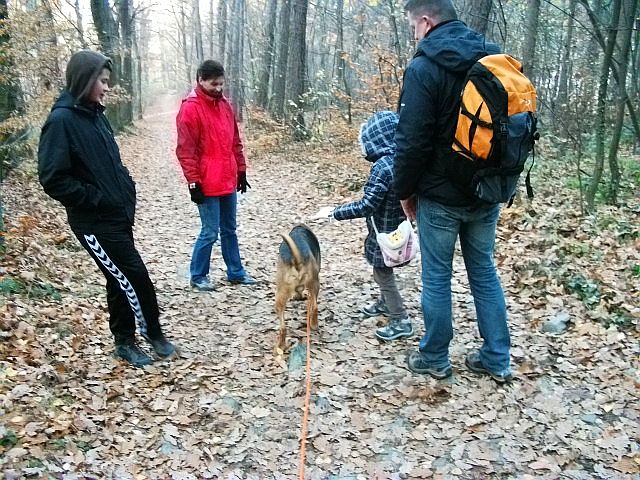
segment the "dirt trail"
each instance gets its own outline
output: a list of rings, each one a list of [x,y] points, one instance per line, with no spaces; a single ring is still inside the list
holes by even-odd
[[[214,249],[211,278],[220,285],[213,293],[199,293],[188,288],[187,267],[199,220],[174,157],[174,115],[158,110],[119,139],[123,156],[139,188],[135,238],[157,288],[167,334],[179,345],[183,357],[142,370],[128,369],[112,359],[104,311],[93,318],[76,319],[87,329],[70,351],[68,362],[75,363],[55,385],[47,387],[51,398],[70,396],[62,411],[71,417],[74,427],[66,436],[66,449],[55,451],[48,443],[42,446],[45,472],[67,459],[69,478],[155,479],[250,478],[296,478],[304,385],[300,342],[304,341],[304,303],[288,305],[290,353],[281,358],[273,356],[276,322],[273,311],[273,282],[279,234],[314,213],[319,207],[345,201],[350,177],[363,181],[368,167],[354,152],[333,156],[325,151],[284,146],[265,155],[250,141],[248,151],[250,192],[238,204],[238,231],[245,268],[260,281],[254,288],[226,284],[219,248]],[[464,353],[480,344],[462,265],[457,261],[454,281],[456,332],[451,351],[455,377],[446,383],[412,374],[405,367],[406,352],[417,347],[418,338],[382,344],[372,335],[378,320],[360,318],[356,309],[376,295],[370,271],[362,256],[363,220],[338,223],[311,223],[323,248],[320,330],[312,335],[312,400],[309,429],[307,476],[315,479],[432,478],[631,478],[638,459],[638,405],[632,377],[631,348],[618,336],[575,318],[575,328],[561,339],[540,334],[527,315],[527,306],[514,302],[508,250],[499,252],[510,311],[514,366],[519,379],[505,388],[468,372],[463,365]],[[67,305],[80,301],[102,307],[101,280],[81,253],[72,255],[73,261],[92,272],[88,281],[76,282],[64,295]],[[419,305],[419,266],[415,264],[401,270],[400,281],[417,333],[423,333]]]

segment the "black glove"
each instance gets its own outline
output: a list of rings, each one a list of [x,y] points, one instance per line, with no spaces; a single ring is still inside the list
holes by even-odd
[[[191,198],[191,199],[194,203],[199,204],[203,203],[205,200],[205,196],[201,189],[200,184],[198,183],[192,183],[190,184],[189,185],[189,190]]]
[[[237,191],[242,193],[246,193],[247,189],[247,188],[251,188],[251,187],[247,180],[246,175],[246,171],[241,171],[243,172],[238,172]]]

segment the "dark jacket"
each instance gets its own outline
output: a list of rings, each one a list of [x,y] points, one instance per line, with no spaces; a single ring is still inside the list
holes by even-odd
[[[343,220],[363,217],[367,217],[368,235],[365,241],[365,256],[368,262],[375,267],[385,267],[384,261],[371,222],[372,217],[379,231],[387,233],[394,231],[405,218],[399,199],[392,188],[393,180],[393,160],[395,149],[394,136],[398,118],[396,113],[388,111],[376,112],[363,126],[360,136],[361,143],[366,152],[366,159],[373,163],[368,180],[365,185],[362,199],[335,208],[332,215],[338,220]]]
[[[479,201],[456,187],[446,174],[447,163],[450,157],[460,103],[460,95],[467,71],[479,59],[488,54],[500,53],[498,46],[485,40],[483,36],[472,30],[458,19],[441,23],[431,30],[419,43],[417,51],[405,72],[400,101],[400,118],[396,136],[397,149],[395,162],[394,189],[402,200],[417,194],[442,204],[452,206],[471,206]]]
[[[40,182],[46,193],[63,204],[66,208],[70,226],[78,228],[94,227],[107,224],[122,224],[133,225],[136,199],[134,182],[121,161],[119,149],[110,126],[103,112],[104,108],[99,105],[91,107],[79,104],[73,96],[65,90],[54,105],[42,129],[38,154],[38,169]]]

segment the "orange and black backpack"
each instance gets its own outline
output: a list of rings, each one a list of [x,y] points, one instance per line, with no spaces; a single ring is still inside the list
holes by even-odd
[[[521,64],[511,56],[504,54],[496,54],[483,57],[471,67],[464,82],[460,100],[460,107],[453,146],[452,173],[457,181],[464,181],[463,187],[477,197],[490,203],[507,203],[511,205],[517,189],[519,178],[529,154],[533,150],[534,142],[539,137],[536,126],[536,91],[530,80],[523,74]],[[526,186],[529,199],[534,195],[529,181],[532,163],[526,177]]]

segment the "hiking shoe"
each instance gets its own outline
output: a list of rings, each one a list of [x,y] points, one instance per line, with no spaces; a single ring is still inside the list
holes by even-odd
[[[406,319],[393,321],[384,327],[378,328],[375,332],[376,337],[382,340],[388,341],[404,337],[410,337],[415,333],[411,322],[408,318]]]
[[[176,353],[176,349],[175,345],[168,341],[165,336],[161,334],[160,336],[155,338],[151,338],[145,335],[142,335],[150,344],[157,355],[162,358],[166,358]]]
[[[212,291],[216,288],[215,287],[214,283],[209,281],[206,277],[204,279],[193,281],[195,280],[190,280],[190,286],[200,291]]]
[[[513,374],[509,371],[499,374],[491,371],[484,367],[481,361],[479,351],[473,351],[465,356],[465,365],[473,372],[490,376],[493,380],[500,384],[509,383],[513,378]]]
[[[452,375],[452,370],[451,366],[440,368],[433,367],[427,364],[421,352],[417,351],[412,351],[407,358],[408,369],[415,373],[423,374],[427,374],[439,380],[447,378]]]
[[[238,279],[228,279],[231,284],[254,285],[258,282],[251,276],[247,274],[244,275],[244,276]]]
[[[115,344],[115,349],[114,356],[126,361],[135,367],[140,368],[153,363],[153,359],[142,350],[140,348],[133,340],[122,343]]]
[[[375,302],[367,306],[360,308],[360,312],[364,314],[365,318],[369,318],[378,316],[382,315],[384,316],[388,316],[389,312],[387,307],[384,302],[380,298]]]

